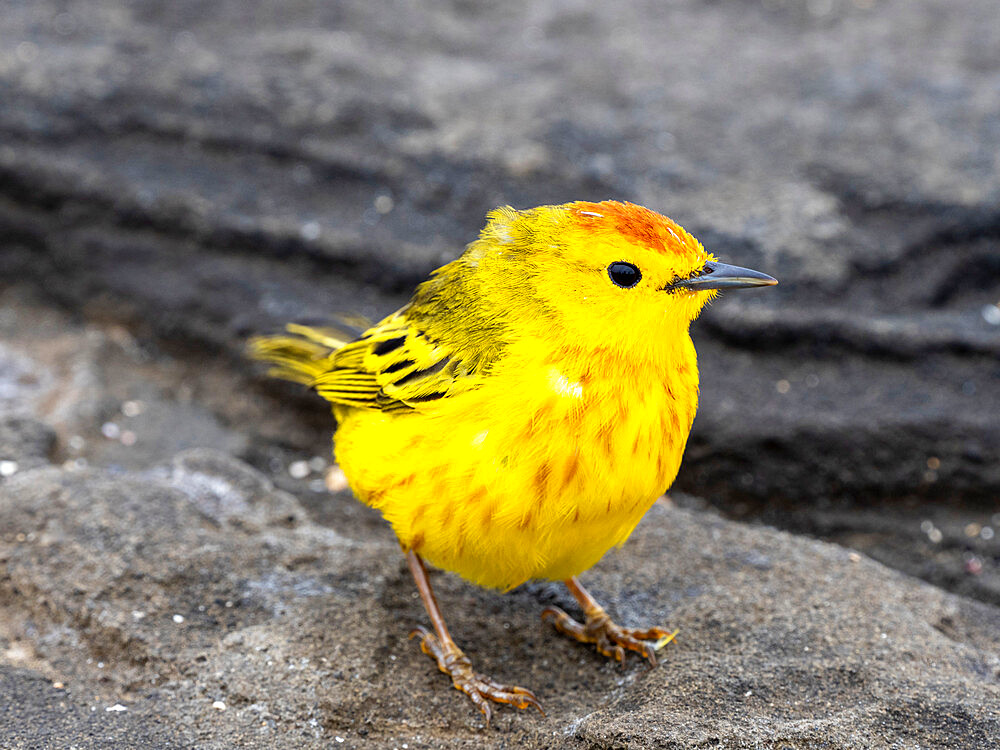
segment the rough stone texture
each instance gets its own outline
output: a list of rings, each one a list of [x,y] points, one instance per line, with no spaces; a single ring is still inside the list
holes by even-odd
[[[46,458],[55,441],[55,432],[45,424],[29,418],[10,417],[0,420],[0,460],[11,462],[13,471],[31,468],[48,463]]]
[[[488,674],[534,687],[545,702],[545,718],[500,710],[487,733],[430,662],[402,637],[407,627],[423,622],[422,608],[388,533],[371,538],[312,524],[292,495],[275,489],[263,475],[223,454],[202,449],[179,455],[172,465],[118,476],[95,470],[41,469],[23,472],[0,488],[1,612],[7,663],[0,668],[8,708],[0,717],[8,742],[18,747],[80,733],[122,746],[327,747],[338,736],[356,746],[462,747],[488,742],[507,747],[993,747],[1000,741],[1000,611],[914,581],[841,548],[658,503],[628,546],[587,576],[588,584],[627,621],[671,622],[682,634],[655,671],[633,661],[624,671],[542,627],[536,618],[543,602],[568,598],[550,585],[530,585],[502,598],[443,576],[435,577],[454,632]]]
[[[670,213],[722,256],[775,273],[783,285],[766,293],[732,296],[711,309],[698,329],[706,395],[681,487],[724,497],[738,493],[756,499],[920,495],[991,500],[1000,489],[999,328],[983,319],[986,306],[997,302],[1000,175],[999,34],[990,0],[798,3],[644,2],[622,7],[585,2],[401,4],[388,14],[379,4],[292,2],[139,3],[11,2],[1,24],[0,219],[7,275],[28,276],[68,306],[108,304],[159,335],[237,349],[245,334],[296,317],[323,317],[340,308],[380,316],[399,304],[405,291],[474,236],[488,207],[616,197],[634,200]],[[928,457],[941,461],[933,479],[926,477]]]
[[[0,480],[0,736],[16,747],[327,746],[336,735],[360,745],[544,747],[996,747],[997,615],[1000,593],[1000,106],[1000,27],[992,0],[933,0],[593,3],[584,1],[381,3],[10,0],[0,17],[0,458],[13,473]],[[628,621],[663,616],[683,631],[665,669],[617,671],[536,625],[537,605],[561,594],[541,584],[501,598],[437,576],[450,621],[480,668],[532,685],[545,697],[548,719],[501,712],[489,734],[403,634],[423,620],[388,531],[367,509],[322,487],[322,460],[302,480],[288,476],[289,462],[328,455],[329,417],[320,402],[259,378],[239,354],[246,334],[348,310],[376,318],[400,305],[410,287],[473,237],[489,207],[607,198],[631,199],[672,215],[722,258],[778,275],[778,289],[722,298],[695,325],[704,396],[671,508],[658,508],[636,539],[587,578]],[[716,512],[838,542],[936,586],[921,584],[844,549],[719,519]]]

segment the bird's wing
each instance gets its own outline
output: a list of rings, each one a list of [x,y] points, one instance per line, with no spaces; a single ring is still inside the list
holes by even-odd
[[[338,406],[387,412],[430,409],[444,398],[457,396],[480,386],[513,338],[506,315],[481,288],[482,278],[463,256],[441,268],[417,288],[409,304],[352,339],[339,329],[290,325],[286,335],[260,337],[249,342],[253,357],[272,363],[271,374],[312,386],[321,396]]]
[[[386,411],[419,410],[440,399],[457,395],[478,386],[489,366],[500,354],[500,348],[485,330],[481,335],[469,334],[465,327],[445,327],[412,314],[412,309],[408,307],[390,316],[330,354],[321,371],[313,375],[311,384],[317,392],[330,402],[350,407]]]

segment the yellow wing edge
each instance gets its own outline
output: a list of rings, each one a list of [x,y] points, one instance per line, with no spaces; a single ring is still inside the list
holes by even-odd
[[[332,356],[350,341],[335,329],[318,328],[297,324],[287,324],[286,334],[252,337],[247,344],[247,352],[251,358],[272,364],[268,374],[274,377],[313,386],[317,378],[330,370]]]

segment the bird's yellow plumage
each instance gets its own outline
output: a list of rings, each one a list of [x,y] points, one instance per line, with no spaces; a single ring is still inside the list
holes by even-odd
[[[291,326],[291,336],[257,339],[255,354],[276,364],[276,374],[307,382],[334,405],[336,457],[357,496],[388,519],[405,550],[481,585],[505,590],[532,578],[569,579],[594,565],[609,548],[625,541],[648,508],[675,478],[698,403],[698,372],[688,326],[719,287],[774,283],[768,276],[719,264],[698,241],[671,220],[637,205],[608,202],[547,206],[520,212],[506,207],[492,212],[478,240],[419,287],[410,303],[348,343],[329,332]]]

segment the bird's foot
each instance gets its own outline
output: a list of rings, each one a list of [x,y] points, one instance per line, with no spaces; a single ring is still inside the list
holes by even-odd
[[[582,625],[558,607],[547,607],[541,614],[543,621],[551,622],[558,631],[580,642],[595,644],[598,652],[607,657],[615,659],[624,665],[626,649],[640,653],[654,668],[657,664],[656,652],[675,639],[677,632],[658,627],[643,629],[627,628],[616,625],[602,608],[598,606],[585,612],[586,618]]]
[[[483,714],[488,725],[491,719],[492,710],[488,701],[509,704],[519,709],[523,709],[532,706],[536,708],[544,715],[541,705],[531,691],[517,686],[504,685],[473,671],[470,661],[458,647],[452,642],[441,643],[437,636],[421,626],[411,631],[410,637],[420,636],[421,640],[420,645],[423,652],[436,660],[440,670],[451,677],[455,688],[465,693]]]

